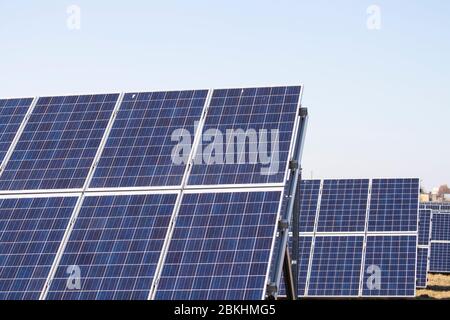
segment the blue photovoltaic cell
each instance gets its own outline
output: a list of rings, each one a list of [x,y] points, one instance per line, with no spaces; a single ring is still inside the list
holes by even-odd
[[[197,91],[189,91],[130,93],[125,95],[92,180],[91,187],[127,187],[150,186],[168,186],[181,185],[187,159],[179,163],[171,159],[176,146],[185,150],[190,150],[197,124],[201,117],[208,93],[207,89]],[[186,132],[190,140],[178,140]],[[173,137],[177,132],[181,134]]]
[[[112,299],[125,300],[140,300],[147,299],[170,221],[177,195],[172,193],[163,195],[131,195],[86,197],[78,216],[46,299],[108,300]],[[81,281],[81,289],[67,289],[68,268],[73,265],[80,267]]]
[[[3,160],[11,144],[14,139],[21,124],[33,100],[34,99],[28,98],[29,99],[23,98],[25,99],[0,99],[0,165]]]
[[[314,251],[312,259],[312,264],[308,290],[308,296],[358,296],[360,278],[364,237],[362,236],[337,236],[325,237],[317,236],[315,242]]]
[[[417,287],[424,288],[427,286],[427,276],[428,254],[428,248],[418,248],[417,251],[417,272],[416,277],[417,281],[416,283]]]
[[[417,236],[397,235],[395,236],[368,236],[367,240],[365,260],[363,286],[363,296],[388,296],[392,297],[399,296],[415,296],[416,272]],[[377,286],[377,273],[381,276],[379,286]]]
[[[76,203],[77,197],[68,198],[34,198],[6,199],[0,200],[0,300],[13,300],[38,299],[42,291],[52,265]]]
[[[299,236],[299,258],[297,266],[298,266],[298,279],[297,283],[298,287],[298,295],[301,297],[305,295],[305,289],[307,277],[312,239],[312,237],[307,237]],[[281,279],[279,296],[286,296],[284,278],[282,275]],[[289,242],[289,247],[291,253],[292,251],[292,237],[290,237]],[[291,257],[292,259],[292,252]]]
[[[314,232],[314,227],[316,214],[321,181],[319,180],[302,180],[300,183],[299,206],[300,211],[299,214],[299,232]]]
[[[372,187],[368,227],[368,231],[379,232],[398,232],[417,231],[418,213],[419,179],[374,179],[372,182]]]
[[[281,199],[281,192],[240,192],[238,193],[218,193],[184,194],[173,234],[163,268],[156,294],[156,299],[175,300],[258,300],[264,298],[272,246],[274,239],[279,206]]]
[[[434,213],[433,215],[432,236],[433,237],[431,237],[433,241],[450,241],[450,214]]]
[[[118,98],[117,94],[109,95],[94,95],[40,98],[20,138],[0,180],[0,190],[21,190],[83,188],[85,181]]]
[[[289,153],[299,104],[301,87],[291,87],[255,88],[214,90],[203,129],[204,149],[201,145],[197,151],[196,159],[203,159],[203,163],[195,163],[189,177],[189,185],[253,184],[262,183],[283,183],[289,157]]]
[[[319,232],[364,232],[365,226],[368,194],[369,184],[369,180],[325,180],[323,186],[317,230]]]
[[[450,243],[436,243],[432,242],[431,245],[430,260],[430,264],[429,271],[439,273],[450,273]]]
[[[418,245],[420,245],[429,246],[430,242],[430,234],[431,214],[431,210],[427,209],[420,209],[419,212],[419,218]]]

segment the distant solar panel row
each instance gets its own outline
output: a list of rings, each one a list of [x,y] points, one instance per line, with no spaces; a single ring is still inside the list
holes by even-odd
[[[0,211],[0,299],[148,299],[259,299],[264,298],[278,217],[281,209],[288,163],[294,143],[301,87],[275,87],[266,88],[213,90],[210,100],[207,90],[39,98],[0,178]],[[204,133],[215,128],[225,132],[229,130],[256,130],[273,133],[276,150],[269,144],[268,151],[279,155],[263,165],[242,163],[241,158],[229,163],[194,164],[190,173],[186,163],[174,164],[174,146],[190,151],[196,134],[199,123],[203,118],[205,124]],[[191,140],[182,141],[173,135],[177,130],[189,136]],[[226,191],[207,188],[213,185],[229,185]],[[272,164],[277,170],[266,175],[260,174]],[[181,187],[183,179],[188,182],[189,191]],[[254,184],[262,184],[268,188],[254,189]],[[85,188],[97,192],[81,195]],[[196,150],[198,156],[202,158],[201,144]],[[47,191],[47,197],[33,193]],[[254,157],[243,146],[247,157]],[[21,102],[7,102],[17,107]],[[237,147],[242,148],[243,141],[238,141]]]
[[[302,180],[300,187],[300,201],[299,226],[301,233],[316,232],[330,233],[337,232],[341,233],[350,232],[364,232],[367,224],[367,232],[417,232],[418,224],[418,201],[419,179],[372,179],[371,186],[370,198],[368,202],[369,188],[369,179],[342,180],[324,180],[322,184],[320,180]],[[308,227],[304,228],[304,221],[308,221]],[[317,221],[317,225],[313,224]]]
[[[416,283],[416,262],[418,234],[418,213],[419,179],[360,179],[356,180],[301,180],[300,191],[300,211],[299,216],[300,240],[299,257],[308,260],[307,262],[300,260],[298,272],[299,295],[312,297],[355,296],[415,296]]]
[[[450,273],[450,211],[445,211],[445,209],[432,210],[432,223],[430,260],[430,264],[429,271],[435,273]],[[440,208],[444,207],[441,204],[439,207]]]
[[[439,211],[450,211],[450,202],[422,202],[421,204],[420,202],[420,207],[424,209],[429,209]]]

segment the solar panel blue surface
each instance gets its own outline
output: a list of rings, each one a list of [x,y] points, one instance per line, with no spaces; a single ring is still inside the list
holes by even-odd
[[[300,210],[299,215],[299,232],[313,232],[314,230],[315,221],[319,195],[321,180],[303,180],[300,182],[299,207]]]
[[[6,199],[0,200],[0,300],[13,300],[38,299],[42,291],[51,267],[77,201],[77,197],[60,198],[34,198]]]
[[[203,130],[203,138],[209,142],[214,141],[213,147],[198,148],[196,159],[203,159],[203,163],[197,163],[193,166],[188,181],[189,185],[217,185],[271,183],[283,183],[289,159],[289,154],[301,93],[301,87],[291,87],[255,88],[214,90]],[[226,148],[221,148],[222,142],[226,143]]]
[[[395,236],[368,236],[367,240],[364,271],[363,288],[363,296],[415,296],[416,272],[417,236],[397,235]],[[379,287],[377,284],[377,277],[379,280]]]
[[[360,276],[361,270],[363,248],[364,236],[325,236],[327,237],[318,236],[315,240],[314,252],[312,259],[311,275],[309,281],[308,296],[357,296],[359,291]]]
[[[28,110],[32,103],[33,99],[29,98],[25,98],[21,99],[0,99],[0,165],[3,160],[9,148],[15,137],[20,126],[23,121]]]
[[[37,103],[32,114],[0,179],[0,190],[21,190],[82,188],[84,184],[118,97],[117,93],[109,95],[96,95],[40,98]]]
[[[243,300],[261,300],[264,296],[269,268],[272,245],[274,241],[276,224],[281,197],[281,192],[268,192],[211,193],[191,194],[185,194],[183,198],[156,293],[156,299],[175,300],[185,299],[190,300]]]
[[[363,180],[325,180],[323,186],[317,230],[319,232],[364,232],[365,228],[368,195],[369,191],[369,179]]]
[[[312,237],[308,237],[300,236],[299,239],[299,258],[297,263],[298,271],[298,278],[297,282],[298,290],[298,294],[300,297],[305,295],[305,289],[307,278],[311,247],[312,241]],[[284,279],[285,278],[281,277],[279,296],[284,297],[286,296],[286,293]],[[292,253],[292,237],[290,237],[289,242],[289,249]],[[293,268],[295,267],[293,264]]]
[[[430,260],[430,264],[429,271],[439,273],[450,273],[450,242],[438,243],[432,242],[431,245]]]
[[[372,182],[372,188],[368,227],[368,231],[381,232],[386,231],[400,232],[417,231],[418,217],[418,206],[419,184],[419,179],[374,179]]]
[[[417,287],[424,288],[427,286],[427,280],[428,258],[428,253],[429,249],[427,248],[418,248],[417,251],[417,271],[416,278],[417,282],[416,283]]]
[[[47,299],[65,299],[92,300],[129,299],[140,300],[148,298],[158,261],[167,232],[177,195],[173,194],[157,195],[147,195],[93,196],[85,198],[56,273],[48,294]],[[67,288],[69,266],[79,266],[81,278],[81,287],[77,289],[71,289]]]
[[[430,240],[431,234],[430,236],[431,228],[431,210],[427,209],[423,209],[419,210],[419,222],[418,237],[419,235],[418,241],[418,245],[420,245],[429,246],[430,242]]]
[[[198,90],[196,91],[154,92],[142,93],[129,93],[125,95],[92,180],[91,187],[95,188],[104,187],[172,186],[180,185],[186,168],[186,163],[175,163],[172,158],[173,151],[177,144],[183,148],[191,148],[189,141],[173,141],[172,134],[182,130],[187,131],[192,142],[195,134],[196,126],[201,117],[209,90]]]
[[[432,240],[439,241],[450,241],[450,214],[436,213],[433,214],[432,236]]]

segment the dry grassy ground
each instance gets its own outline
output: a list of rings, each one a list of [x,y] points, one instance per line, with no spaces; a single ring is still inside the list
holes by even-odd
[[[428,281],[427,288],[423,289],[417,290],[417,296],[420,298],[444,299],[450,299],[450,275],[434,274],[428,274]]]

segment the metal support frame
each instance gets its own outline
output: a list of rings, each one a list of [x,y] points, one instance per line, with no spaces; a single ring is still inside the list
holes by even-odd
[[[296,195],[300,177],[300,169],[299,164],[301,161],[308,120],[308,111],[306,108],[300,107],[299,114],[300,119],[293,156],[289,164],[290,172],[288,188],[285,195],[287,199],[287,204],[285,210],[280,218],[280,221],[287,221],[290,223],[292,220]],[[285,280],[290,281],[294,280],[291,265],[285,266],[285,258],[288,248],[289,228],[282,226],[279,232],[279,237],[280,245],[277,252],[276,251],[274,270],[271,281],[267,287],[266,294],[269,299],[277,299],[278,291],[280,287],[281,277],[284,268],[286,268]],[[285,283],[286,288],[293,287],[295,286],[291,283]],[[287,264],[290,264],[290,256],[287,260],[288,260]]]
[[[283,267],[283,275],[285,282],[285,287],[286,293],[288,300],[295,300],[297,299],[297,295],[296,288],[297,287],[294,275],[292,262],[289,250],[288,246],[287,248],[286,246],[285,251]]]
[[[298,271],[299,255],[299,225],[300,203],[300,183],[298,183],[295,197],[294,202],[292,224],[292,230],[293,234],[292,241],[292,254],[291,258],[292,268],[292,273],[294,281],[294,289],[295,297],[298,297],[298,275],[299,269]],[[301,168],[299,172],[299,178],[301,182],[302,177],[302,173]]]

